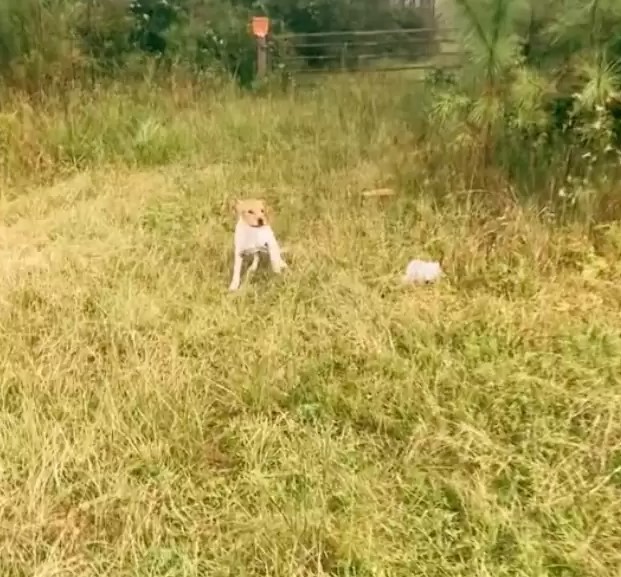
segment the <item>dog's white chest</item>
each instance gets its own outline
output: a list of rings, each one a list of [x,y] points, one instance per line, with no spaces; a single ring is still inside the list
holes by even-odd
[[[236,242],[239,254],[244,255],[252,255],[260,252],[267,253],[274,237],[270,227],[266,226],[258,228],[254,228],[246,226],[242,226],[237,231],[236,238]]]

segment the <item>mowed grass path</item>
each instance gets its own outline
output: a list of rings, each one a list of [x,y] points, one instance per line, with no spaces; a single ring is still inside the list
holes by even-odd
[[[243,141],[234,163],[210,161],[208,141],[200,159],[153,168],[91,168],[50,186],[11,187],[2,199],[0,316],[0,570],[3,576],[380,576],[443,575],[613,576],[621,566],[621,347],[619,229],[611,226],[589,237],[579,226],[555,227],[527,209],[510,208],[502,219],[456,201],[438,208],[414,181],[394,177],[395,198],[360,200],[359,190],[380,186],[408,167],[393,139],[396,128],[376,119],[361,144],[361,123],[347,132],[334,116],[295,127],[285,108],[266,153],[243,159]],[[280,280],[261,270],[237,295],[229,294],[234,197],[261,195],[275,208],[275,230],[288,250],[290,269]],[[409,258],[444,256],[447,279],[432,288],[404,288],[398,281]],[[238,117],[249,134],[287,104],[261,101],[257,114]],[[215,156],[224,156],[224,143],[214,144]]]

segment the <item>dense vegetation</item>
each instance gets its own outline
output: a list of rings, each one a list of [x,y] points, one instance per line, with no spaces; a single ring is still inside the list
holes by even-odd
[[[157,1],[0,0],[0,576],[74,577],[412,577],[608,577],[619,574],[621,543],[621,190],[618,123],[621,4],[618,0],[455,0],[442,6],[465,51],[464,68],[454,74],[406,72],[255,82],[247,17],[265,10],[285,29],[302,31],[416,24],[414,13],[369,0]],[[290,270],[281,279],[261,270],[230,296],[232,202],[237,195],[266,197]],[[407,261],[414,258],[442,259],[446,277],[434,287],[405,287],[399,282]]]
[[[343,0],[269,0],[263,3],[244,0],[65,0],[4,0],[0,9],[0,64],[4,75],[14,82],[37,86],[43,76],[68,79],[81,69],[97,75],[115,73],[147,55],[155,57],[159,63],[182,65],[192,70],[221,69],[233,74],[244,83],[251,81],[254,70],[255,46],[247,30],[252,15],[269,14],[274,31],[308,32],[402,26],[418,27],[425,23],[416,10],[395,8],[383,0],[362,0],[354,2]]]
[[[613,0],[559,0],[543,3],[532,0],[458,0],[438,4],[439,26],[456,25],[465,56],[463,69],[458,75],[432,74],[423,102],[415,106],[420,121],[417,132],[435,152],[450,148],[454,157],[463,159],[463,169],[470,172],[491,165],[499,167],[520,191],[562,191],[574,204],[579,197],[591,198],[591,182],[599,173],[596,164],[605,166],[607,183],[615,177],[607,172],[619,163],[617,148],[621,131],[620,62],[621,56],[621,4]],[[252,14],[269,13],[276,30],[304,32],[427,24],[419,11],[380,0],[269,0],[263,3],[238,0],[121,0],[109,1],[87,0],[4,0],[0,20],[0,70],[5,85],[34,94],[62,93],[69,86],[95,87],[102,81],[136,79],[167,82],[181,75],[196,86],[218,86],[229,75],[250,87],[255,73],[255,47],[247,29]],[[606,193],[596,197],[615,214],[617,202]],[[596,182],[598,189],[608,185]]]
[[[460,154],[477,164],[501,166],[520,190],[559,192],[570,198],[572,203],[593,202],[592,187],[607,189],[607,182],[617,174],[620,159],[618,149],[621,124],[621,36],[618,31],[621,20],[621,5],[613,0],[594,0],[590,2],[557,1],[545,3],[496,0],[481,2],[458,0],[456,15],[464,33],[464,46],[468,53],[467,64],[456,85],[431,91],[428,95],[433,127],[440,126],[438,146],[464,147]],[[615,195],[603,194],[600,207],[618,210],[619,202]]]

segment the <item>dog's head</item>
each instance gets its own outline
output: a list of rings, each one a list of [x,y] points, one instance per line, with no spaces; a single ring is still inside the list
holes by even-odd
[[[264,201],[260,199],[246,199],[244,200],[237,200],[235,203],[235,213],[248,225],[257,228],[267,225],[268,223],[267,207]]]

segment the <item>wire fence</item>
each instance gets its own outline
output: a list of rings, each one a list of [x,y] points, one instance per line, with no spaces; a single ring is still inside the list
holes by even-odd
[[[269,37],[267,44],[269,67],[272,71],[279,70],[294,74],[372,71],[453,69],[461,66],[463,55],[455,39],[454,30],[433,28],[400,29],[329,32],[321,32],[301,34],[279,34]]]

